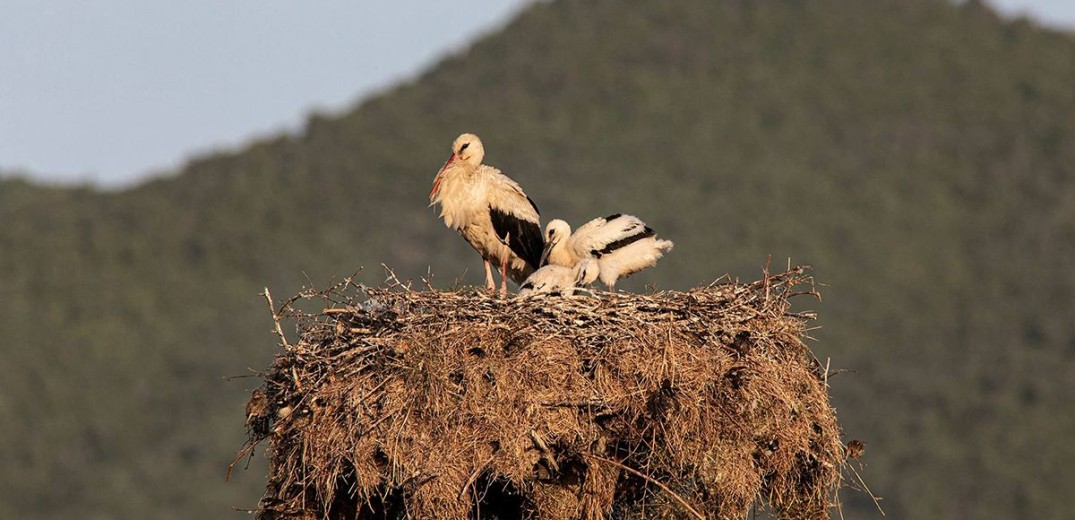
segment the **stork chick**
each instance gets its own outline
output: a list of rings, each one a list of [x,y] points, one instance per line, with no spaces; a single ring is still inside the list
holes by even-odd
[[[493,167],[483,164],[484,148],[479,138],[472,134],[466,133],[459,136],[452,145],[452,154],[436,176],[429,197],[430,205],[441,204],[440,215],[446,226],[457,231],[482,256],[486,277],[486,286],[492,293],[497,289],[489,264],[494,262],[501,274],[501,297],[507,297],[506,279],[510,278],[520,284],[539,267],[541,254],[544,247],[538,208],[517,183]]]
[[[600,272],[599,277],[613,292],[616,281],[653,266],[662,256],[673,248],[673,242],[656,238],[654,231],[638,218],[630,215],[616,214],[607,217],[594,219],[580,227],[573,234],[568,223],[558,219],[549,222],[546,228],[546,243],[542,258],[542,263],[565,266],[572,266],[586,258],[595,259]]]
[[[573,295],[576,287],[590,284],[599,277],[599,268],[596,261],[588,258],[582,260],[573,268],[553,264],[545,265],[530,275],[520,287],[519,297],[524,297],[533,294],[537,295],[568,296]]]

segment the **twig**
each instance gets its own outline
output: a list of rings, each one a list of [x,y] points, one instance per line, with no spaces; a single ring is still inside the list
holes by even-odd
[[[543,407],[552,408],[574,408],[607,410],[609,407],[607,403],[601,400],[595,399],[592,400],[579,402],[561,401],[554,402],[550,401],[543,401],[540,403]]]
[[[406,292],[411,292],[410,286],[401,282],[397,277],[396,273],[389,267],[386,264],[382,263],[382,267],[386,270],[386,282],[392,282],[391,287],[399,287],[403,288]]]
[[[833,369],[828,373],[828,377],[830,378],[837,375],[844,373],[858,373],[857,369]]]
[[[458,496],[460,500],[465,496],[467,491],[474,483],[480,475],[483,470],[493,461],[495,454],[488,457],[484,462],[475,469],[464,484]]]
[[[871,498],[875,504],[882,516],[885,516],[885,513],[879,503],[879,498],[875,496],[866,484],[858,472],[853,466],[852,464],[848,463],[847,466],[854,474],[863,488]]]
[[[265,376],[261,373],[253,373],[251,374],[244,374],[240,375],[224,376],[222,380],[229,381],[229,382],[238,379],[249,378],[254,377],[258,377],[260,378]]]
[[[229,481],[235,464],[245,456],[251,453],[253,449],[257,446],[258,442],[249,442],[240,452],[233,460],[229,465],[226,473],[225,480]]]
[[[397,410],[389,414],[386,414],[382,416],[375,421],[363,431],[355,437],[361,437],[366,435],[383,422],[388,419],[398,415],[401,410]]]
[[[658,486],[683,506],[698,519],[706,520],[706,517],[695,509],[684,499],[664,484],[641,472],[616,461],[590,454],[582,454],[586,457],[613,465],[629,472]]]
[[[288,342],[283,332],[280,324],[279,315],[274,308],[269,289],[265,287],[262,293],[266,300],[275,326],[275,331],[280,338],[285,348],[290,351],[292,348]]]
[[[549,449],[547,445],[538,433],[534,429],[530,429],[529,434],[534,444],[546,457],[553,471],[558,474],[560,470],[559,466],[555,459],[555,455]]]
[[[296,370],[293,365],[290,370],[291,370],[291,374],[295,385],[296,390],[299,392],[303,392],[303,390],[300,377],[298,375]]]
[[[769,300],[771,280],[770,271],[770,267],[772,259],[771,253],[770,255],[769,253],[766,264],[763,270],[763,277],[765,293],[764,294],[764,302],[767,304]]]

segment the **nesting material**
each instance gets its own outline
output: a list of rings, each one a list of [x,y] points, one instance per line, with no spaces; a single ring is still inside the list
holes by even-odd
[[[846,458],[839,427],[828,399],[825,372],[804,343],[811,313],[793,313],[788,299],[797,294],[817,295],[803,267],[747,284],[725,280],[687,292],[664,291],[651,294],[609,293],[563,298],[497,300],[477,291],[444,292],[403,287],[371,288],[346,281],[324,292],[309,291],[287,302],[273,317],[297,321],[299,340],[285,343],[248,409],[249,449],[267,440],[270,469],[259,518],[395,518],[446,519],[487,518],[743,518],[756,502],[784,518],[829,518]],[[312,299],[319,311],[304,314],[295,308]]]

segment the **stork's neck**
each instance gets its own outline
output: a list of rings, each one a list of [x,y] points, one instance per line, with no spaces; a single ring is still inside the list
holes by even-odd
[[[460,161],[453,164],[445,173],[446,177],[454,179],[461,179],[468,180],[476,176],[479,170],[480,166],[461,161]]]
[[[567,239],[565,238],[559,238],[551,247],[549,251],[549,256],[548,260],[550,264],[560,265],[570,267],[577,267],[578,261],[580,259],[573,258],[566,245]]]
[[[432,202],[441,204],[441,217],[447,226],[455,229],[459,229],[473,221],[475,212],[488,208],[488,202],[484,196],[485,190],[476,168],[462,163],[458,163],[449,166],[441,175],[441,182],[436,196]]]

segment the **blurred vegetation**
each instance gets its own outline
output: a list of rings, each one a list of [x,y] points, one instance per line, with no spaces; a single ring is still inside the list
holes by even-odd
[[[378,282],[383,261],[408,278],[433,273],[438,286],[482,281],[479,258],[426,207],[426,192],[455,135],[470,130],[484,137],[490,162],[520,181],[549,218],[583,219],[620,211],[640,215],[677,247],[658,267],[629,281],[625,288],[687,288],[724,274],[754,278],[766,260],[813,264],[825,295],[815,350],[845,372],[831,381],[847,436],[868,441],[865,476],[892,518],[1069,518],[1074,473],[1075,303],[1075,37],[999,17],[978,2],[915,0],[713,1],[560,0],[531,6],[513,23],[412,81],[338,116],[312,115],[304,132],[193,161],[174,176],[117,192],[39,187],[21,180],[0,180],[0,425],[0,518],[239,518],[231,507],[254,508],[263,485],[260,465],[224,484],[224,471],[243,439],[243,404],[257,379],[223,380],[268,366],[276,349],[261,288],[267,284],[279,299],[310,283],[322,285],[366,265],[365,280]],[[865,495],[844,492],[847,518],[878,516]]]

